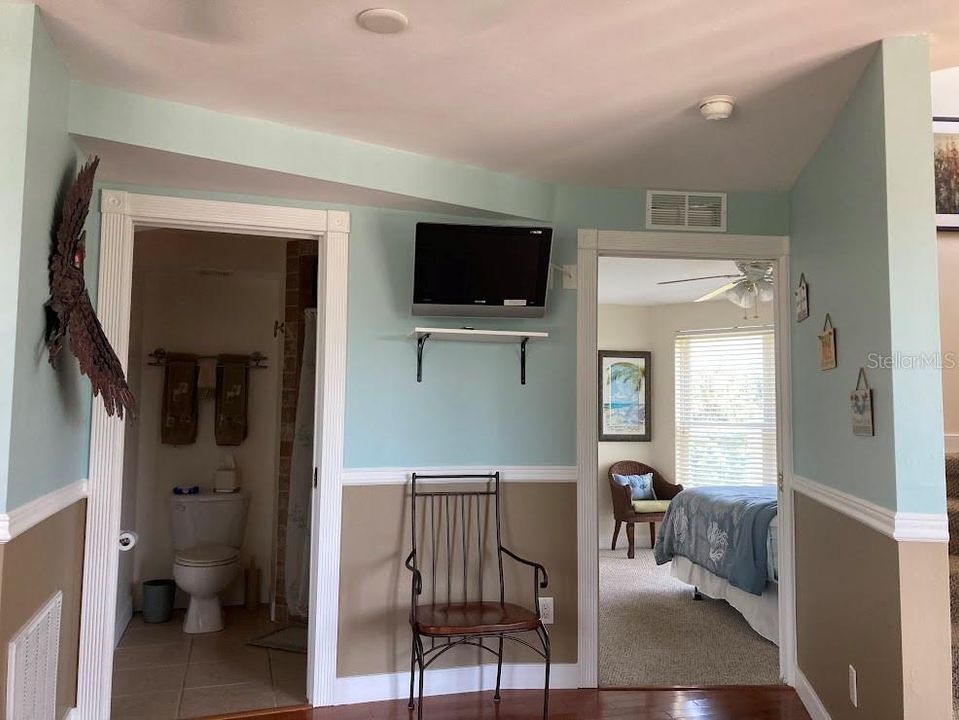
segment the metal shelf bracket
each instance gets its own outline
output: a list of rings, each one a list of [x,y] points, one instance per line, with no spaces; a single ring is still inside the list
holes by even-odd
[[[432,333],[425,333],[417,338],[417,382],[422,383],[422,363],[423,349],[427,341],[430,337]]]
[[[528,336],[521,339],[521,384],[526,385],[526,374],[527,352],[527,345],[529,341]]]

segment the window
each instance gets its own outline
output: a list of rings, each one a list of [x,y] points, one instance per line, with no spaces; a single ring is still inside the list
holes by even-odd
[[[677,482],[688,486],[730,484],[756,485],[777,482],[774,336],[772,327],[763,326],[733,330],[679,332],[675,342],[675,379],[676,467]]]

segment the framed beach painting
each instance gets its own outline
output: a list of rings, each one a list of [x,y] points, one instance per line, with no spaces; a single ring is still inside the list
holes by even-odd
[[[959,231],[959,118],[936,117],[933,122],[936,207],[936,223],[939,230]]]
[[[651,353],[647,351],[599,351],[599,441],[651,441]]]

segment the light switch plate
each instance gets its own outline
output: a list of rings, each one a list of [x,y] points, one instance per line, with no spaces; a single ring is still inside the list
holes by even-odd
[[[858,697],[857,676],[857,672],[853,665],[849,665],[849,695],[850,701],[853,707],[858,707]]]

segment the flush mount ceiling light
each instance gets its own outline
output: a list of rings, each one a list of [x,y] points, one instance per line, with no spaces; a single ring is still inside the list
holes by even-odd
[[[723,120],[729,118],[733,111],[736,101],[734,97],[727,95],[715,95],[704,98],[700,103],[699,107],[701,114],[707,120]]]
[[[402,13],[396,10],[385,8],[372,8],[360,12],[356,17],[357,23],[366,30],[379,34],[391,34],[400,32],[406,29],[409,23],[408,18]]]

